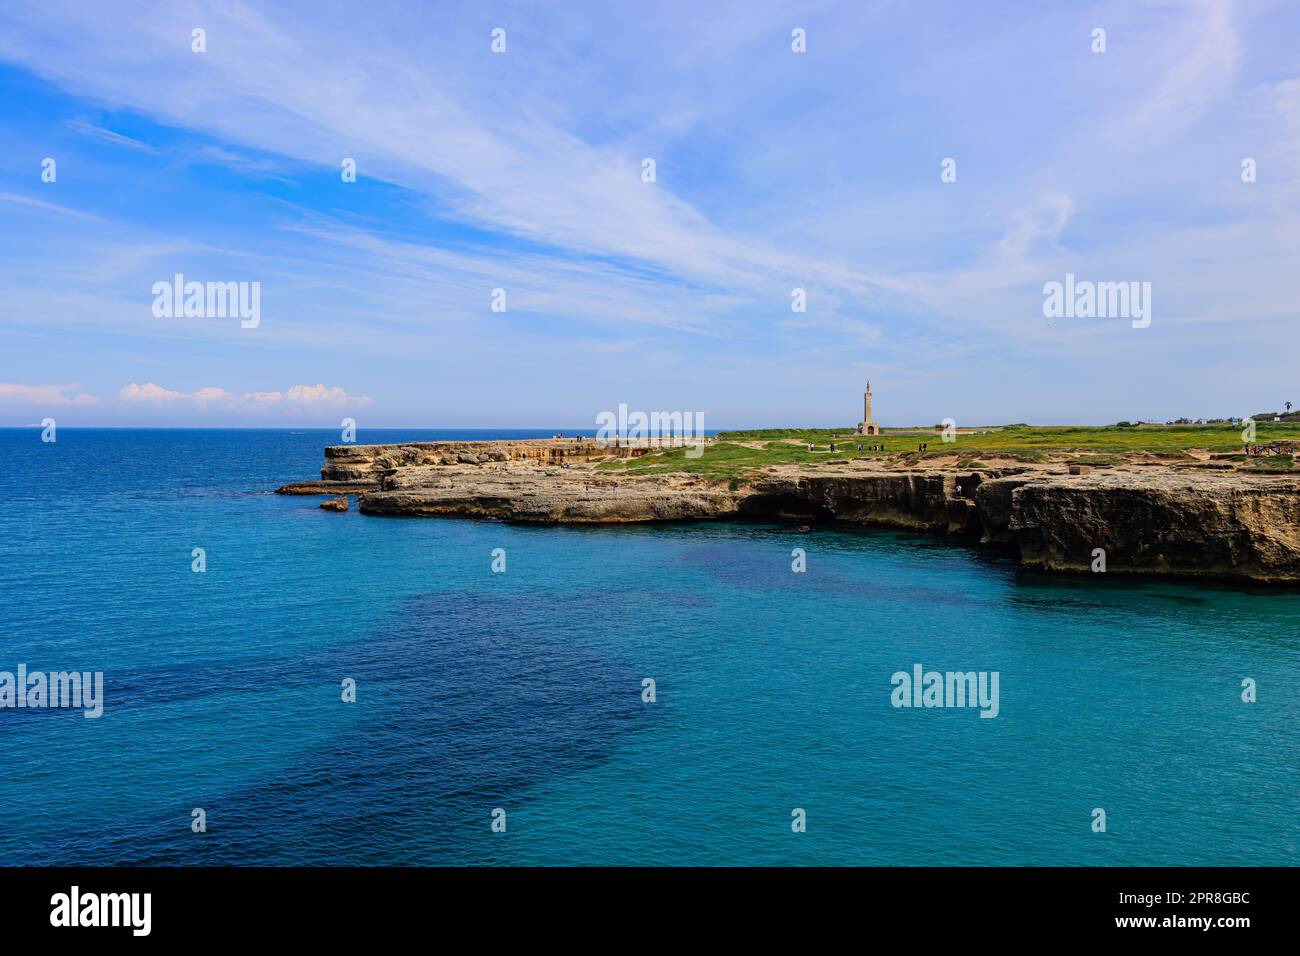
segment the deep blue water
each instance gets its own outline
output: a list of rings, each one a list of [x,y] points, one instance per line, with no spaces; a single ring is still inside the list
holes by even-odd
[[[274,496],[278,484],[315,477],[336,431],[60,430],[53,445],[33,429],[0,431],[0,669],[104,671],[106,710],[96,721],[69,710],[0,710],[0,864],[383,864],[1295,864],[1300,846],[1300,595],[1177,583],[1028,575],[1006,557],[919,535],[730,524],[576,529],[322,513],[317,499]],[[890,676],[919,662],[928,669],[999,671],[1000,715],[986,720],[970,709],[893,709]],[[361,442],[463,437],[464,433],[366,430]],[[793,547],[807,549],[807,573],[790,572]],[[1258,681],[1258,703],[1241,702],[1242,678]],[[206,549],[207,573],[191,572],[191,548]],[[642,678],[657,680],[657,703],[641,702]],[[194,807],[206,810],[208,833],[190,832]],[[491,573],[492,549],[506,549],[507,573]],[[806,809],[807,833],[791,832],[793,807]],[[340,701],[343,678],[357,681],[357,703]],[[1094,807],[1106,809],[1107,833],[1091,832]],[[489,829],[495,807],[506,810],[506,833]]]

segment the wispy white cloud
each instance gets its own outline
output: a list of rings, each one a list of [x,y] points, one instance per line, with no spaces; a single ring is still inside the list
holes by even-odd
[[[1291,263],[1300,252],[1300,78],[1284,35],[1286,5],[1203,0],[1100,4],[1088,10],[945,7],[937,17],[896,2],[808,8],[809,54],[788,53],[789,11],[780,3],[664,4],[652,23],[539,8],[506,8],[510,53],[492,56],[480,15],[451,6],[429,15],[378,8],[362,21],[340,8],[200,4],[176,11],[126,1],[107,10],[54,0],[0,13],[0,55],[73,93],[193,135],[166,155],[179,163],[218,163],[250,179],[249,191],[275,192],[256,221],[240,224],[251,204],[196,224],[188,216],[154,216],[127,241],[157,252],[145,262],[122,252],[105,268],[69,254],[39,259],[40,281],[15,282],[0,311],[20,321],[117,332],[193,357],[202,343],[296,357],[305,348],[333,356],[336,366],[312,364],[312,376],[346,375],[353,354],[391,358],[394,391],[445,398],[508,366],[518,348],[539,359],[514,388],[574,396],[606,372],[621,388],[656,388],[671,364],[686,370],[676,386],[714,397],[717,415],[787,413],[796,382],[828,394],[854,394],[864,365],[892,372],[916,420],[939,420],[945,388],[993,414],[1026,417],[1012,388],[989,389],[989,374],[1041,375],[1065,409],[1119,407],[1136,388],[1160,389],[1170,403],[1225,400],[1190,384],[1188,371],[1212,368],[1226,341],[1296,363],[1300,345],[1272,330],[1299,290]],[[253,337],[203,323],[152,325],[134,292],[223,226],[239,237],[225,252],[264,272],[266,321]],[[1146,342],[1101,328],[1042,323],[1040,286],[1068,270],[1100,278],[1154,280],[1157,312]],[[287,409],[292,389],[257,393],[241,380],[236,406]],[[1249,188],[1235,178],[1241,156],[1259,156],[1262,180]],[[199,21],[208,28],[209,53],[191,54],[188,30]],[[939,184],[938,159],[957,156],[959,182]],[[1109,52],[1090,54],[1088,28],[1107,26]],[[337,164],[355,156],[362,181],[341,185]],[[491,288],[508,290],[509,314],[487,311]],[[640,359],[604,366],[632,336]],[[808,289],[809,312],[790,313],[791,287]],[[641,183],[640,160],[657,158],[658,182]],[[109,122],[78,132],[116,143]],[[1097,395],[1097,368],[1118,381]],[[1222,388],[1259,388],[1245,373]],[[44,200],[0,195],[38,210]],[[175,243],[163,221],[190,235]]]
[[[580,254],[622,258],[661,270],[661,277],[746,293],[780,275],[806,279],[817,274],[869,286],[879,278],[833,261],[817,261],[761,239],[728,233],[680,195],[666,162],[657,183],[641,182],[641,155],[628,150],[593,144],[539,116],[505,116],[471,100],[461,102],[391,37],[372,37],[361,56],[353,31],[245,7],[211,10],[205,19],[213,48],[201,63],[171,33],[182,21],[150,9],[126,7],[110,17],[80,11],[70,28],[98,36],[75,62],[37,52],[66,43],[67,24],[27,14],[29,47],[7,50],[39,72],[154,115],[240,143],[336,170],[341,155],[357,156],[362,176],[379,177],[434,197],[458,218]],[[485,66],[462,54],[469,75],[485,75]],[[155,83],[154,72],[165,65],[170,82]],[[129,33],[132,43],[104,42]]]
[[[148,153],[157,152],[154,148],[148,144],[136,139],[87,121],[78,119],[68,121],[66,125],[74,131],[112,144],[130,149]]]
[[[104,221],[101,217],[54,203],[15,193],[0,193],[0,202],[5,202],[27,206],[68,216],[88,221],[100,222]]]

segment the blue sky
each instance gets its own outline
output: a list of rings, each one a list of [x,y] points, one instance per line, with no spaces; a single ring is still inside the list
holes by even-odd
[[[591,427],[599,411],[618,408],[703,411],[707,427],[852,424],[868,377],[882,424],[1088,423],[1258,413],[1292,399],[1300,350],[1300,11],[1284,2],[748,3],[135,3],[43,3],[0,9],[0,425],[24,425],[52,415],[63,425],[335,425],[346,415],[366,426]],[[1043,285],[1070,272],[1086,280],[1152,282],[1152,323],[1043,317]],[[153,316],[151,287],[178,272],[192,280],[261,282],[261,323]],[[207,30],[207,53],[191,52],[193,28]],[[807,312],[791,312],[793,288],[807,289]],[[941,161],[956,159],[957,182],[940,182]],[[806,30],[807,53],[790,51],[793,28]],[[343,158],[357,159],[357,182],[340,179]],[[490,310],[493,288],[507,290],[507,312]],[[506,29],[506,53],[489,49],[495,27]],[[1256,160],[1257,182],[1241,182],[1245,157]],[[643,158],[656,160],[656,182],[641,181]],[[57,160],[57,180],[41,181],[44,158]],[[1096,27],[1106,29],[1106,52],[1091,51]]]

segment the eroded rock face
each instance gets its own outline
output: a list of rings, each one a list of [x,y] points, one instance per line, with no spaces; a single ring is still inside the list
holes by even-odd
[[[1008,545],[1015,543],[1009,526],[1014,505],[1013,493],[1029,479],[1019,476],[1009,476],[984,480],[974,494],[980,519],[981,544]]]
[[[349,445],[328,446],[325,450],[326,464],[321,471],[321,479],[328,481],[354,481],[358,479],[373,479],[388,471],[415,466],[479,465],[494,462],[540,462],[556,464],[566,461],[587,462],[618,455],[618,451],[589,439],[539,439],[514,441],[427,442],[381,445]]]
[[[1066,478],[1047,477],[1028,480],[1012,490],[1007,527],[1025,564],[1056,570],[1090,570],[1094,549],[1104,549],[1107,571],[1170,573],[1245,577],[1261,581],[1300,582],[1300,482],[1295,478],[1181,471],[1165,472],[1093,474]]]
[[[906,472],[893,474],[806,476],[759,479],[747,488],[746,510],[760,515],[770,510],[769,503],[783,504],[792,510],[795,502],[802,502],[816,516],[861,524],[875,524],[924,530],[946,530],[949,524],[948,502],[954,498],[958,476],[954,474]]]
[[[330,511],[339,512],[346,512],[349,507],[349,503],[348,499],[344,494],[340,496],[321,502],[319,508]]]
[[[579,523],[614,523],[710,519],[736,514],[738,497],[723,486],[686,479],[671,481],[659,476],[616,480],[588,472],[573,474],[560,469],[491,470],[460,466],[450,466],[407,473],[403,470],[383,478],[384,490],[362,496],[359,510],[368,514],[490,517],[517,521]]]
[[[749,518],[835,521],[969,535],[986,544],[1015,547],[1026,565],[1061,571],[1091,571],[1095,548],[1106,551],[1106,571],[1236,577],[1268,582],[1300,582],[1300,478],[1193,469],[1169,463],[1072,475],[1064,465],[1051,470],[1015,467],[970,472],[941,467],[898,467],[858,462],[829,462],[809,472],[770,473],[732,482],[683,473],[629,475],[591,467],[591,463],[620,453],[594,442],[572,441],[436,443],[380,446],[337,446],[327,450],[326,480],[285,487],[282,493],[335,493],[363,484],[359,507],[365,514],[483,517],[526,522],[611,523]]]

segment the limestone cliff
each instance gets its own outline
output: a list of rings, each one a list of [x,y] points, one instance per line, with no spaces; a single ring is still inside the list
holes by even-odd
[[[557,464],[576,461],[582,462],[599,460],[619,452],[590,439],[533,439],[513,441],[428,442],[380,445],[349,445],[330,446],[325,449],[326,464],[321,471],[321,478],[330,482],[372,478],[394,469],[415,466],[473,465],[516,462]]]
[[[643,474],[596,468],[592,464],[630,453],[585,440],[430,443],[328,447],[321,481],[285,486],[283,493],[310,494],[360,492],[360,512],[375,515],[473,516],[525,522],[612,523],[739,518],[783,518],[888,526],[968,536],[973,541],[1016,548],[1025,565],[1063,571],[1089,571],[1097,548],[1105,551],[1106,571],[1234,577],[1266,582],[1300,582],[1300,478],[1181,467],[1164,463],[1070,475],[1067,467],[1014,467],[966,470],[901,462],[832,461],[804,470],[774,470],[743,479],[724,480],[679,472]]]
[[[1261,581],[1300,581],[1300,481],[1290,477],[1234,474],[1147,471],[1102,473],[1075,477],[1049,476],[998,479],[981,486],[977,495],[987,539],[1013,541],[1024,564],[1056,570],[1089,570],[1095,549],[1103,548],[1108,572],[1150,572],[1243,577]]]
[[[561,469],[487,470],[464,465],[396,472],[382,478],[383,490],[361,496],[360,511],[371,514],[466,516],[490,517],[519,521],[579,523],[616,523],[704,519],[734,515],[738,510],[740,499],[725,486],[686,479],[672,481],[662,476],[617,480],[588,472],[570,473]]]

